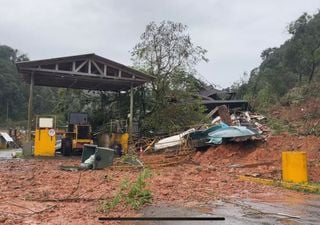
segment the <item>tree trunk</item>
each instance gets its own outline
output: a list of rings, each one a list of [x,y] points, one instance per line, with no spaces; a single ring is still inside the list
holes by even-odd
[[[299,81],[300,85],[302,81],[302,75],[303,74],[299,73]]]
[[[314,62],[313,61],[311,71],[309,75],[309,82],[310,84],[313,78],[316,66],[316,63]]]

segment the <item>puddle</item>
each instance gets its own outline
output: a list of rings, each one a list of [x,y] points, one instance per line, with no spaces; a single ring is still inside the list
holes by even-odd
[[[163,204],[161,205],[149,206],[143,209],[142,212],[143,216],[152,217],[216,217],[216,215],[214,215],[207,213],[203,213],[198,209],[186,208],[170,205]],[[203,225],[212,224],[220,224],[218,223],[214,223],[217,221],[145,221],[137,222],[134,224],[149,225],[165,225],[169,224],[178,225],[188,225],[199,224]]]
[[[164,225],[171,224],[176,225],[185,224],[189,225],[194,224],[204,225],[211,224],[230,224],[243,225],[258,224],[271,225],[275,224],[284,225],[309,224],[317,224],[320,220],[320,197],[315,195],[315,199],[307,199],[304,201],[295,201],[298,203],[292,203],[292,199],[288,202],[262,202],[256,199],[254,200],[236,200],[213,202],[206,205],[201,205],[190,208],[165,204],[150,206],[144,208],[141,212],[143,216],[152,217],[214,217],[225,217],[225,221],[152,221],[138,222],[135,224],[152,225]]]

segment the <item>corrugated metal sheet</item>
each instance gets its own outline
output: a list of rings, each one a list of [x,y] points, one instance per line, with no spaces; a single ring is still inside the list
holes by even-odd
[[[13,140],[9,135],[8,133],[4,132],[0,132],[0,134],[6,141],[7,142],[13,142]]]

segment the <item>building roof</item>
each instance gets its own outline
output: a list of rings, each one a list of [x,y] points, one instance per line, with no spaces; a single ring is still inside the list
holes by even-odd
[[[206,106],[209,111],[213,109],[218,106],[222,105],[226,105],[227,107],[231,109],[234,108],[242,108],[245,110],[247,110],[251,108],[248,102],[249,101],[243,100],[203,100],[202,103]]]
[[[130,89],[131,85],[134,87],[144,84],[145,82],[152,81],[154,77],[116,62],[97,55],[93,53],[89,54],[79,55],[64,57],[22,62],[16,63],[19,73],[21,73],[25,82],[30,84],[32,73],[34,77],[34,85],[56,87],[82,89],[108,91],[123,91]]]

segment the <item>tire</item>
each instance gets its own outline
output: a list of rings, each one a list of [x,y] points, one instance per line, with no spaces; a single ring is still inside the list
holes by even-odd
[[[66,139],[62,139],[62,146],[61,151],[63,156],[70,156],[72,152],[72,139],[68,138],[64,138]]]

